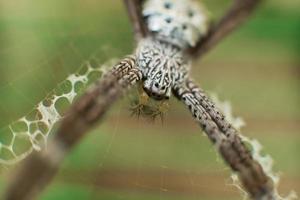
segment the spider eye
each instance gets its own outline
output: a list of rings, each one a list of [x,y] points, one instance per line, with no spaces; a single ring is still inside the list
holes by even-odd
[[[171,23],[172,22],[172,18],[167,18],[164,20],[168,23]]]
[[[194,12],[190,10],[188,13],[188,15],[191,19],[194,15]]]
[[[183,30],[186,30],[187,29],[187,25],[185,24],[183,24],[182,27]]]
[[[170,2],[166,2],[165,1],[164,6],[166,9],[171,9],[172,5]]]

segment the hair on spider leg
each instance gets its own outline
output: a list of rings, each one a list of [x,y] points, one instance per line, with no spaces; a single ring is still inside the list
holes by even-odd
[[[165,117],[166,113],[161,111],[158,109],[157,109],[152,113],[151,118],[150,117],[152,123],[155,123],[156,119],[159,118],[160,118],[161,123],[164,124]]]
[[[144,118],[148,116],[150,112],[154,112],[152,111],[152,107],[146,104],[142,104],[137,100],[133,100],[135,101],[132,101],[129,109],[131,113],[131,116],[137,116],[135,117],[140,118],[140,116],[144,117]]]
[[[154,123],[158,117],[161,121],[163,124],[164,118],[169,108],[168,100],[164,100],[160,101],[149,97],[143,90],[144,89],[140,89],[140,86],[137,86],[129,95],[130,107],[129,109],[131,113],[131,116],[135,116],[138,118],[142,117]]]
[[[156,122],[156,119],[158,119],[158,117],[163,125],[166,114],[167,113],[169,108],[169,104],[168,101],[159,101],[152,99],[150,99],[148,104],[147,105],[143,107],[142,113],[142,117],[148,120],[149,122],[154,123]]]
[[[142,86],[140,82],[137,87],[136,85],[135,87],[132,91],[128,96],[128,97],[130,103],[130,107],[129,109],[131,113],[131,116],[137,116],[137,118],[144,115],[145,111],[146,110],[148,106],[147,103],[149,98],[146,94],[142,93]]]
[[[146,119],[150,120],[150,122],[155,122],[157,118],[160,118],[163,124],[164,118],[168,110],[161,105],[167,103],[155,100],[150,99],[147,104],[142,104],[137,100],[135,100],[131,101],[131,105],[129,110],[131,111],[131,116],[135,116],[138,118],[142,117]]]

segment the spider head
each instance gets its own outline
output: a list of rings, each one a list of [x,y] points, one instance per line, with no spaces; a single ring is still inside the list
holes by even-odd
[[[208,28],[208,20],[207,13],[201,5],[193,0],[148,0],[144,5],[143,12],[143,16],[145,17],[148,28],[155,36],[158,39],[172,44],[177,46],[181,48],[193,47],[206,33]]]
[[[157,100],[169,99],[171,95],[171,74],[169,70],[163,67],[157,67],[149,74],[150,76],[144,82],[143,87],[145,92],[151,97]]]

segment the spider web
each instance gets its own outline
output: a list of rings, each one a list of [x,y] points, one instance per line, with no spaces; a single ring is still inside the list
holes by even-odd
[[[89,36],[92,41],[93,35],[99,31],[99,28],[83,20],[78,22],[69,21],[68,17],[74,17],[74,14],[69,13],[70,16],[62,14],[52,16],[44,5],[38,4],[28,8],[25,4],[14,5],[14,3],[7,1],[3,1],[2,30],[1,34],[2,45],[0,50],[1,62],[1,83],[0,90],[2,94],[1,97],[0,110],[5,117],[1,120],[0,139],[0,165],[9,165],[14,164],[23,159],[34,150],[38,151],[45,147],[50,133],[54,126],[61,118],[64,111],[80,93],[85,87],[98,78],[105,72],[107,66],[112,64],[111,56],[116,52],[105,45],[105,42],[99,47],[89,50],[90,42],[80,41],[82,36]],[[29,113],[15,121],[15,116],[22,116],[22,113],[15,114],[14,110],[21,110],[23,113]],[[56,8],[55,2],[52,3],[46,2],[51,10]],[[43,23],[49,19],[50,28],[43,27]],[[78,30],[78,26],[85,26],[83,30]],[[79,49],[78,46],[82,47],[89,46],[83,50]],[[47,13],[39,13],[45,9]],[[59,6],[69,6],[63,3]],[[108,60],[107,65],[102,63]],[[61,24],[60,20],[66,20]],[[100,32],[99,36],[101,39],[101,34],[105,34]],[[110,52],[109,58],[107,52]],[[7,127],[4,125],[10,123]],[[29,46],[30,50],[26,51]],[[28,3],[33,3],[28,0]],[[12,107],[9,107],[11,102]],[[59,83],[57,87],[54,86]]]
[[[5,141],[0,142],[0,164],[7,165],[15,164],[25,158],[33,151],[39,151],[47,146],[48,137],[54,126],[63,117],[63,113],[68,105],[72,104],[74,100],[81,92],[85,88],[91,83],[101,76],[106,70],[108,65],[98,65],[97,62],[90,61],[86,61],[75,74],[70,75],[52,91],[47,95],[45,99],[38,103],[33,110],[23,117],[9,125],[8,127],[4,128],[0,131],[0,134],[5,137]]]
[[[232,182],[229,178],[230,171],[224,165],[205,137],[200,136],[198,125],[193,125],[191,117],[175,101],[171,103],[171,110],[162,126],[161,122],[150,123],[141,119],[129,118],[128,109],[130,98],[125,97],[125,101],[121,101],[112,110],[107,121],[78,146],[68,158],[64,167],[66,176],[59,177],[66,182],[85,185],[82,199],[97,199],[106,195],[115,199],[199,199],[199,196],[208,199],[214,199],[214,193],[220,195],[234,195],[238,200],[240,196],[231,186]],[[16,91],[12,94],[22,98],[21,104],[27,104],[26,108],[17,108],[13,112],[2,103],[0,104],[4,118],[12,118],[19,116],[34,107],[32,111],[20,119],[1,129],[0,134],[0,164],[10,165],[18,162],[24,158],[32,151],[38,151],[46,146],[49,135],[57,122],[61,119],[63,112],[84,89],[88,85],[100,76],[114,62],[109,59],[111,55],[120,54],[115,48],[107,48],[103,41],[99,40],[100,49],[95,55],[89,56],[94,49],[84,52],[81,47],[89,49],[88,45],[77,45],[78,38],[72,36],[79,34],[75,31],[70,33],[71,31],[59,33],[66,38],[71,37],[58,48],[55,54],[50,44],[45,45],[43,53],[49,51],[46,55],[38,54],[42,60],[25,62],[21,61],[21,65],[35,67],[17,68],[10,73],[21,72],[9,76],[10,70],[0,69],[1,72],[8,73],[8,77],[14,77],[0,84],[2,96],[6,95],[3,88]],[[31,96],[19,85],[28,77],[32,78],[31,74],[41,75],[40,79],[46,78],[45,74],[51,77],[51,84],[32,85],[38,97]],[[5,52],[19,48],[24,51],[23,45],[29,47],[41,41],[37,41],[31,37],[25,40],[25,36],[20,36],[22,40],[15,44],[8,44],[0,53],[1,57],[6,57]],[[80,39],[93,40],[94,35],[97,35],[97,24],[89,24],[89,29],[84,34],[80,35]],[[63,62],[58,65],[61,69],[57,72],[49,67],[58,61]],[[61,190],[67,189],[65,185],[58,184],[59,188],[53,188],[55,194]],[[49,32],[47,39],[53,43],[60,42],[56,39],[51,39],[53,33]],[[121,41],[110,39],[106,42],[112,46]],[[182,126],[186,125],[192,127],[187,134]],[[106,30],[102,37],[114,34]],[[106,64],[102,64],[105,60],[109,60]],[[20,53],[14,59],[19,59]],[[72,55],[64,52],[71,51]],[[218,175],[221,179],[215,179]],[[108,11],[110,17],[112,12]],[[178,114],[183,116],[177,118]],[[93,4],[93,0],[88,2]],[[53,57],[56,61],[52,62]]]

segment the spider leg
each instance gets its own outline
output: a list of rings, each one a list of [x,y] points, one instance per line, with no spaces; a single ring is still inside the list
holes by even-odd
[[[163,124],[165,115],[168,111],[170,106],[169,105],[169,100],[162,100],[162,101],[158,103],[157,107],[152,111],[151,116],[151,118],[154,122],[157,117],[161,118],[160,119],[162,124]]]
[[[189,91],[192,92],[194,96],[209,115],[225,135],[229,137],[232,134],[237,134],[237,130],[227,121],[226,122],[225,117],[223,113],[216,107],[214,103],[203,90],[199,87],[198,87],[191,79],[186,82],[186,86]]]
[[[261,0],[233,0],[233,4],[231,6],[221,19],[218,22],[211,26],[206,37],[199,41],[197,45],[194,48],[190,49],[190,54],[194,57],[199,57],[201,56],[208,51],[217,44],[226,36],[241,25],[242,25],[245,20],[250,16],[257,6]]]
[[[274,188],[274,184],[270,177],[266,175],[261,165],[253,158],[251,153],[241,139],[237,130],[233,128],[221,113],[208,98],[202,90],[202,89],[198,87],[190,80],[184,85],[177,85],[174,89],[175,96],[187,106],[191,112],[194,118],[200,125],[209,138],[215,146],[224,160],[231,168],[234,172],[238,174],[241,182],[249,194],[251,198],[260,200],[265,199],[275,199]]]
[[[145,110],[149,102],[150,98],[146,92],[144,91],[142,83],[140,83],[138,87],[138,99],[134,101],[133,101],[132,105],[130,109],[132,113],[130,114],[133,116],[137,116],[139,119],[140,115],[146,115]]]
[[[128,14],[133,26],[136,40],[138,40],[142,38],[145,38],[147,34],[147,29],[143,20],[142,13],[142,6],[143,0],[124,0],[124,3],[127,9]]]
[[[74,103],[66,114],[57,130],[55,135],[49,143],[47,150],[40,152],[34,152],[29,156],[15,173],[10,185],[7,189],[5,199],[10,200],[25,200],[34,199],[46,186],[56,174],[63,159],[76,143],[100,120],[101,120],[106,112],[110,107],[122,94],[122,92],[129,88],[142,78],[142,74],[135,66],[135,57],[127,57],[118,64],[109,72],[105,75],[96,83],[82,96]]]

